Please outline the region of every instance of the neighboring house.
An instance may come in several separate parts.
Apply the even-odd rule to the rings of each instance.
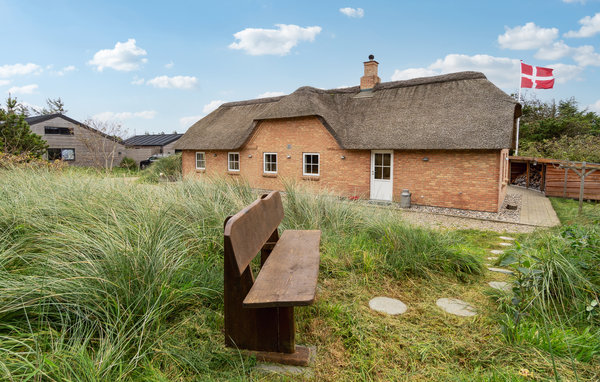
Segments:
[[[147,135],[136,135],[127,139],[123,142],[127,147],[127,156],[135,160],[139,166],[140,161],[146,160],[152,155],[159,154],[170,155],[175,153],[174,146],[178,139],[184,135],[182,134],[155,134],[151,135],[145,134]]]
[[[243,176],[254,188],[282,190],[282,179],[292,179],[331,189],[340,195],[378,200],[399,200],[403,189],[411,190],[413,203],[427,205],[497,212],[506,194],[508,174],[507,152],[514,146],[517,117],[521,115],[521,105],[489,81],[480,72],[465,72],[393,82],[381,83],[377,73],[378,63],[371,58],[364,65],[364,75],[357,87],[327,90],[303,87],[286,96],[226,103],[193,125],[174,147],[183,151],[183,174]]]
[[[48,160],[62,160],[72,165],[81,166],[96,166],[101,167],[109,165],[118,166],[125,155],[125,146],[118,140],[71,118],[61,114],[52,114],[25,118],[26,122],[30,125],[31,130],[42,137],[49,145],[46,156]]]

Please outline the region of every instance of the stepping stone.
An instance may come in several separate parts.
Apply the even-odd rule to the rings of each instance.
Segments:
[[[503,236],[498,237],[502,240],[510,241],[514,241],[515,239],[515,238],[504,236]]]
[[[257,372],[266,376],[291,376],[302,377],[307,379],[311,379],[314,375],[313,369],[308,367],[303,367],[287,365],[283,365],[266,363],[260,363],[256,365],[255,369]]]
[[[375,297],[369,301],[370,308],[376,311],[384,313],[390,315],[396,315],[405,313],[407,311],[407,307],[404,303],[399,300],[387,297]]]
[[[510,292],[512,289],[509,283],[505,282],[497,281],[492,281],[488,283],[490,287],[499,290],[506,292]]]
[[[489,271],[501,273],[506,274],[511,274],[515,273],[513,271],[501,268],[488,267],[488,269]]]
[[[514,244],[510,243],[501,242],[500,244],[499,242],[499,245],[504,246],[511,246]]]
[[[475,308],[471,305],[464,301],[458,299],[450,298],[441,298],[436,301],[436,305],[448,313],[460,316],[471,317],[469,316],[474,316],[477,314]]]
[[[489,251],[493,254],[498,255],[504,254],[504,251],[502,250],[498,250],[494,249],[494,250]]]
[[[496,260],[499,258],[497,257],[487,257],[487,260],[493,260],[491,261]]]

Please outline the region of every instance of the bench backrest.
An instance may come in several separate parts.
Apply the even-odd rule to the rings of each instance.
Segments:
[[[242,274],[267,241],[271,235],[277,228],[284,216],[283,207],[280,194],[277,190],[262,196],[251,204],[230,218],[225,225],[224,235],[229,238],[240,274]]]

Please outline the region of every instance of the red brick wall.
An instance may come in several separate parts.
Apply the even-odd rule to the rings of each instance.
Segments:
[[[498,181],[500,172],[498,167],[500,151],[426,150],[394,151],[394,199],[398,200],[403,189],[408,189],[412,194],[412,202],[417,204],[486,211],[497,211],[498,207],[499,189]]]
[[[307,183],[315,187],[330,189],[343,196],[358,196],[369,199],[370,183],[370,150],[343,150],[318,119],[314,117],[262,121],[244,147],[240,151],[240,172],[227,172],[227,151],[205,151],[206,171],[195,169],[195,151],[183,151],[183,174],[202,176],[227,174],[232,177],[244,177],[252,187],[257,188],[283,190],[282,179],[289,179]],[[496,211],[503,198],[506,188],[501,181],[501,150],[479,151],[451,151],[450,150],[394,151],[394,199],[398,201],[403,188],[411,190],[413,203],[437,206],[488,211]],[[320,177],[302,176],[302,153],[320,153]],[[263,174],[263,155],[266,151],[278,154],[278,175]]]

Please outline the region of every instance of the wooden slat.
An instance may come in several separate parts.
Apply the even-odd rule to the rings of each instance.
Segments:
[[[319,247],[321,231],[315,230],[298,231],[294,230],[286,230],[281,237],[259,273],[252,288],[244,300],[243,304],[245,308],[272,307],[299,306],[312,304],[315,298],[319,265]]]
[[[283,206],[279,192],[274,191],[257,200],[230,218],[225,226],[224,235],[230,239],[240,275],[246,268],[261,249],[263,245],[269,238],[277,228],[284,216]]]

